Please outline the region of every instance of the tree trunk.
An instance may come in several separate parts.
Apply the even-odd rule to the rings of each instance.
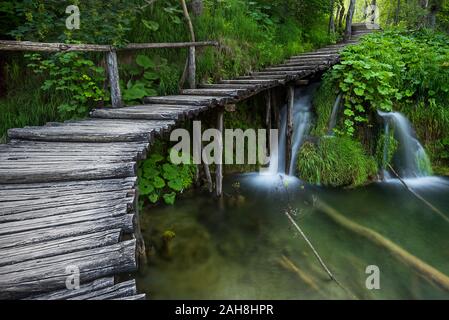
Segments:
[[[397,0],[397,4],[395,14],[395,18],[394,22],[396,26],[397,24],[398,26],[400,17],[401,4],[401,0]]]
[[[338,26],[339,30],[342,30],[343,28],[343,23],[345,11],[344,1],[342,0],[340,2],[340,10],[338,20]]]
[[[352,23],[355,10],[356,0],[350,0],[350,4],[346,20],[346,24],[344,40],[346,41],[351,39],[352,33]]]
[[[191,3],[191,9],[194,16],[201,16],[201,15],[203,12],[204,7],[203,0],[192,0]]]
[[[329,24],[328,33],[331,34],[335,33],[335,20],[334,16],[335,0],[330,0],[330,12]]]
[[[428,16],[428,23],[429,27],[433,29],[436,27],[437,15],[441,8],[441,0],[430,0],[428,4],[429,11]]]

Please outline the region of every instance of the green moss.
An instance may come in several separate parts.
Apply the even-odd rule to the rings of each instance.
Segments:
[[[337,97],[337,94],[333,85],[331,81],[328,80],[328,77],[325,77],[322,82],[321,86],[317,91],[314,97],[313,104],[316,114],[316,125],[313,130],[311,134],[318,136],[326,135],[329,129],[329,124],[333,106]]]
[[[398,149],[399,143],[394,137],[394,135],[392,131],[388,136],[385,134],[380,135],[377,145],[376,150],[376,159],[378,164],[380,168],[385,168],[390,164],[391,164],[395,153]],[[385,148],[388,148],[388,153],[386,157],[384,157],[384,152]]]
[[[368,182],[370,178],[376,175],[377,170],[377,166],[373,157],[366,155],[363,146],[359,142],[347,137],[323,137],[317,145],[306,141],[299,153],[297,163],[299,178],[309,183],[335,187],[340,186],[346,186],[351,187],[363,185]]]

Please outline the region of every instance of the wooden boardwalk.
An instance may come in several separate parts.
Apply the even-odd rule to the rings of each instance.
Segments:
[[[216,84],[201,85],[198,89],[184,90],[179,95],[145,98],[145,105],[125,107],[117,109],[99,109],[92,111],[90,119],[60,123],[49,123],[44,126],[8,130],[9,144],[0,145],[0,299],[144,299],[146,295],[139,295],[134,280],[126,280],[137,269],[135,232],[139,232],[137,207],[136,166],[138,161],[145,158],[151,144],[158,136],[171,130],[179,121],[196,116],[202,112],[218,106],[234,104],[266,90],[294,81],[309,78],[337,63],[339,59],[338,52],[349,43],[329,46],[313,52],[293,57],[281,65],[232,80],[223,80]],[[66,290],[66,280],[74,266],[80,271],[81,286],[79,290]]]

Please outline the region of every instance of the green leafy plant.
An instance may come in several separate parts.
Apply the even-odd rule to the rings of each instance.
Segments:
[[[135,61],[135,65],[125,66],[124,71],[129,79],[125,86],[122,81],[123,98],[126,103],[132,103],[141,102],[142,99],[147,96],[157,96],[156,85],[160,80],[159,74],[164,71],[167,66],[167,60],[159,57],[154,60],[146,55],[138,55]]]
[[[45,74],[45,80],[41,88],[45,91],[55,92],[59,94],[67,96],[66,102],[59,105],[57,110],[64,118],[85,117],[89,110],[101,101],[106,101],[109,99],[102,86],[105,80],[105,70],[101,67],[96,66],[92,60],[86,58],[83,54],[75,52],[69,52],[67,53],[56,53],[45,60],[41,54],[32,54],[26,55],[30,62],[28,65],[37,74]]]
[[[196,171],[196,167],[193,165],[175,165],[171,163],[169,157],[164,157],[161,153],[161,151],[154,151],[150,158],[140,163],[138,171],[139,181],[139,192],[143,199],[145,199],[154,204],[162,200],[167,204],[174,205],[177,194],[181,193],[192,185],[194,175]]]

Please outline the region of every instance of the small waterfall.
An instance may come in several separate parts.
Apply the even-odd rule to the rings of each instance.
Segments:
[[[401,176],[405,178],[415,178],[428,176],[432,174],[430,161],[423,147],[415,136],[411,125],[407,118],[400,113],[396,112],[391,112],[387,113],[378,111],[379,115],[384,119],[386,126],[386,130],[385,134],[389,136],[390,127],[394,128],[394,137],[399,142],[398,149],[395,154],[393,160],[396,169]],[[384,158],[388,157],[388,144],[384,149]]]
[[[297,154],[304,141],[304,138],[309,131],[311,126],[312,116],[312,111],[311,113],[313,95],[319,84],[313,84],[307,87],[296,89],[295,92],[295,99],[292,113],[293,126],[292,149],[292,157],[290,165],[290,172],[286,173],[289,175],[294,175],[296,168],[296,160]],[[285,105],[281,110],[281,127],[279,133],[280,141],[279,139],[278,150],[272,150],[272,156],[268,173],[274,175],[280,173],[285,173],[286,127],[286,113],[287,109]]]
[[[341,92],[337,97],[333,107],[329,124],[328,131],[328,135],[333,137],[334,133],[333,131],[337,123],[338,115],[340,110],[341,102],[343,96]]]

